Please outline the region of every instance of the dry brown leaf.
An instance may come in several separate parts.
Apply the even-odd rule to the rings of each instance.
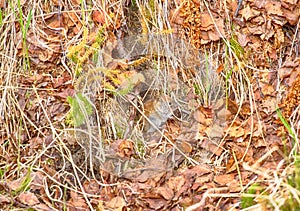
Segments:
[[[71,0],[72,4],[75,6],[80,6],[81,5],[81,1],[79,0]]]
[[[228,100],[228,111],[232,114],[234,115],[235,114],[238,112],[239,108],[238,104],[234,101],[229,99]]]
[[[117,197],[112,198],[110,201],[105,204],[107,207],[112,209],[116,211],[121,211],[124,209],[122,208],[126,206],[126,203],[123,197],[115,196]]]
[[[180,12],[180,10],[176,9],[171,9],[170,11],[171,23],[177,24],[178,25],[182,25],[184,20],[183,19],[179,14]]]
[[[163,199],[146,199],[146,202],[148,202],[150,208],[155,210],[159,210],[161,209],[167,205],[167,201]]]
[[[271,114],[276,111],[277,106],[278,102],[278,99],[275,97],[269,96],[267,96],[263,98],[262,101],[261,107],[264,109],[261,109],[267,113],[267,114]]]
[[[4,8],[5,6],[5,0],[0,0],[0,8]]]
[[[225,65],[221,64],[217,67],[216,72],[219,74],[224,71],[224,66]]]
[[[60,4],[59,0],[51,0],[52,4],[56,6],[59,6]]]
[[[248,35],[239,33],[240,32],[237,32],[237,36],[239,44],[243,47],[245,47],[248,43],[249,41],[250,43],[250,37],[249,39]]]
[[[232,157],[227,161],[226,168],[226,173],[230,173],[235,171],[237,168],[237,166],[233,157]]]
[[[203,13],[205,14],[201,14],[200,18],[201,24],[200,28],[202,29],[200,30],[204,30],[207,31],[213,29],[214,23],[210,15],[208,14],[210,13]]]
[[[35,137],[29,140],[30,148],[32,150],[36,150],[42,146],[44,142],[44,138],[39,137]]]
[[[208,139],[203,139],[205,140],[201,141],[200,146],[204,149],[218,156],[220,156],[222,153],[223,149],[215,143]]]
[[[29,206],[33,206],[39,203],[40,203],[38,199],[35,195],[36,194],[34,194],[30,192],[25,192],[27,193],[21,193],[18,197],[19,201],[24,204]]]
[[[132,157],[130,156],[134,154],[134,146],[132,141],[128,140],[124,140],[120,143],[119,148],[119,153],[121,157]]]
[[[290,76],[292,71],[294,68],[290,67],[283,66],[282,68],[278,69],[278,75],[281,80]]]
[[[54,55],[53,51],[52,51],[48,49],[49,50],[41,49],[39,51],[38,49],[35,53],[38,55],[38,59],[43,62],[49,61]]]
[[[292,26],[296,25],[298,22],[300,14],[300,8],[296,7],[293,11],[291,11],[288,9],[282,8],[284,16],[287,20]]]
[[[34,75],[30,77],[26,77],[24,81],[24,82],[32,84],[37,84],[41,83],[44,79],[44,76],[40,74],[34,74]]]
[[[10,190],[14,191],[18,190],[21,186],[22,182],[23,184],[24,179],[25,178],[21,177],[17,179],[9,182],[8,181],[7,185]]]
[[[206,126],[210,126],[212,124],[213,120],[212,113],[212,109],[206,107],[200,106],[193,114],[193,118],[198,122],[201,124],[205,125]]]
[[[71,81],[71,79],[69,77],[65,76],[64,77],[54,78],[52,81],[52,85],[54,89],[55,87],[55,89],[63,85],[65,85],[63,84],[67,81]]]
[[[265,15],[260,16],[255,17],[251,20],[251,24],[254,25],[264,25],[262,24],[266,23],[266,19]]]
[[[297,77],[300,72],[300,65],[299,67],[293,68],[285,67],[281,68],[278,70],[279,76],[282,81],[281,83],[285,85],[281,86],[285,89],[292,86],[297,78]],[[285,86],[288,85],[288,87]]]
[[[86,193],[94,195],[96,195],[100,193],[100,187],[99,183],[95,180],[93,179],[91,180],[85,180],[83,184],[83,187]]]
[[[6,204],[10,203],[10,199],[8,197],[1,194],[0,195],[0,206],[2,204]]]
[[[215,41],[219,40],[221,36],[219,34],[217,31],[213,31],[212,30],[208,31],[208,36],[210,41]]]
[[[271,96],[273,95],[275,90],[273,86],[274,85],[268,84],[262,84],[261,86],[261,90],[263,94],[263,95],[267,96],[267,95]]]
[[[239,124],[235,122],[228,130],[229,135],[232,137],[238,138],[239,137],[244,136],[245,132],[245,129]]]
[[[166,127],[167,130],[165,132],[166,134],[165,135],[171,140],[175,140],[178,136],[180,133],[181,129],[180,124],[177,120],[173,119],[169,119],[167,122]],[[175,115],[176,117],[176,114]]]
[[[236,10],[238,6],[238,2],[234,0],[228,0],[226,1],[228,5],[228,9],[234,13]]]
[[[67,89],[63,89],[62,92],[56,93],[55,92],[54,96],[60,98],[58,99],[62,99],[64,100],[69,96],[74,96],[74,95],[76,91],[72,88],[65,88]]]
[[[222,36],[225,36],[224,25],[224,23],[222,19],[216,19],[215,21],[216,27],[215,25],[211,25],[211,27],[205,28],[205,30],[201,28],[203,31],[201,31],[201,37],[203,41],[200,42],[206,42],[215,41],[219,40]]]
[[[184,176],[174,176],[176,177],[171,177],[167,182],[168,186],[173,190],[174,190],[175,193],[179,191],[185,183],[185,179]]]
[[[127,140],[119,139],[115,141],[114,141],[111,146],[111,150],[112,148],[116,154],[122,158],[130,158],[130,156],[134,154],[134,150],[132,141],[131,140]]]
[[[180,150],[181,150],[185,153],[191,153],[193,149],[192,145],[186,141],[179,141],[181,142],[177,143],[176,144]]]
[[[72,28],[73,33],[69,38],[71,39],[73,36],[73,34],[78,34],[81,30],[83,26],[80,22],[76,24],[75,27]]]
[[[63,26],[62,19],[63,18],[59,18],[61,17],[57,15],[59,14],[56,14],[51,17],[51,22],[50,19],[46,22],[48,22],[47,26],[50,28],[55,29],[61,28]]]
[[[282,0],[283,2],[288,3],[292,5],[296,5],[296,4],[298,0]]]
[[[123,173],[123,177],[132,180],[140,182],[144,182],[148,181],[149,182],[154,181],[158,181],[164,176],[165,176],[170,169],[170,164],[171,166],[173,161],[174,162],[171,157],[166,154],[161,154],[156,157],[152,157],[148,159],[146,159],[144,163],[141,165],[136,166],[133,168],[129,169]],[[176,160],[176,155],[174,159]]]
[[[268,53],[269,56],[273,61],[278,59],[277,50],[274,48],[272,48]]]
[[[64,23],[67,27],[71,27],[77,25],[80,21],[77,14],[75,13],[77,12],[70,11],[67,13],[63,13]]]
[[[199,37],[201,38],[201,43],[199,44],[204,45],[210,42],[209,35],[207,31],[200,31],[200,35],[201,34]],[[197,37],[193,38],[196,39],[200,39]]]
[[[282,28],[277,28],[275,34],[275,39],[273,49],[274,47],[277,48],[273,50],[275,50],[281,46],[283,42],[284,44],[285,42],[285,36],[283,31]]]
[[[223,186],[228,186],[231,184],[229,183],[234,183],[237,181],[235,180],[236,174],[232,173],[232,174],[221,175],[217,175],[214,177],[214,181],[220,185]]]
[[[44,188],[43,180],[45,179],[43,174],[40,172],[32,172],[30,176],[31,176],[32,179],[30,188],[32,188],[30,189],[34,191],[36,190],[40,190]]]
[[[260,15],[260,12],[256,10],[255,10],[252,8],[250,8],[249,4],[243,9],[239,11],[241,12],[239,12],[246,21],[247,21],[252,18],[257,16]]]
[[[265,29],[265,33],[260,35],[261,40],[268,40],[272,37],[274,36],[275,32],[273,25],[272,23],[271,25],[271,21],[267,21],[269,22],[265,22],[267,23],[262,26],[266,27]],[[268,45],[268,43],[265,43],[265,47],[267,45],[269,48],[264,48],[265,52],[268,52],[270,48],[271,49],[274,47],[272,45]]]
[[[204,175],[196,178],[194,183],[192,187],[193,190],[195,190],[199,188],[199,187],[205,183],[206,183],[210,182],[212,178],[211,178],[213,174],[208,174],[210,175]]]
[[[205,164],[200,165],[194,166],[189,169],[186,169],[183,173],[187,178],[196,177],[198,177],[211,172],[211,168],[207,165]]]
[[[215,31],[218,31],[218,35],[221,39],[222,35],[224,38],[226,34],[225,32],[225,28],[224,21],[222,18],[219,18],[215,20],[216,26],[214,26],[218,28],[216,29],[215,27]]]
[[[69,201],[68,202],[68,210],[73,211],[81,210],[85,210],[89,207],[88,206],[86,203],[84,198],[80,195],[74,191],[71,191],[70,193],[71,197]]]
[[[174,198],[174,193],[172,189],[168,187],[162,186],[163,187],[159,187],[156,189],[156,193],[160,194],[163,198],[169,201],[172,200],[173,196]]]
[[[135,87],[141,83],[145,83],[145,78],[143,74],[142,73],[138,73],[135,71],[127,71],[117,76],[119,81],[120,81],[120,88],[123,89],[128,89],[129,86]]]
[[[281,9],[281,3],[277,1],[272,0],[268,0],[265,5],[266,11],[269,15],[272,15],[283,16],[283,13]]]
[[[205,132],[210,139],[220,139],[222,138],[224,134],[223,127],[218,124],[214,123],[216,124],[212,124],[212,126],[207,128],[205,131]]]
[[[247,25],[247,27],[250,33],[254,35],[258,35],[265,34],[266,30],[266,27],[263,25],[258,26],[257,24],[253,24],[251,25]],[[260,48],[261,47],[261,43],[259,43]]]
[[[50,211],[54,210],[45,204],[41,204],[43,203],[35,205],[32,207],[36,210],[45,211]]]
[[[99,10],[97,11],[93,11],[92,16],[93,21],[97,22],[101,24],[104,24],[105,22],[105,13],[103,11],[99,11]]]
[[[248,101],[244,101],[246,102],[242,102],[244,103],[242,104],[240,113],[243,117],[247,117],[251,115],[253,111],[251,110],[251,106],[249,102]]]

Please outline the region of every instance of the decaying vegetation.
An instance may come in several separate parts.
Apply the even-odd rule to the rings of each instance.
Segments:
[[[181,0],[165,1],[143,0],[121,1],[114,0],[96,1],[17,1],[0,2],[0,96],[0,145],[0,205],[3,209],[70,210],[228,210],[240,209],[253,210],[295,210],[300,207],[299,195],[299,67],[299,2],[290,0],[278,1],[215,1]]]

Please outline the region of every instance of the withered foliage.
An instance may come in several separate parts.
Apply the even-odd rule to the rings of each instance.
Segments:
[[[0,164],[0,206],[7,210],[13,206],[23,209],[50,210],[56,209],[83,210],[93,209],[100,210],[181,210],[186,207],[191,210],[240,209],[241,193],[255,181],[268,185],[276,172],[285,179],[283,159],[289,157],[287,151],[294,147],[276,112],[278,106],[292,128],[299,127],[300,78],[299,35],[300,2],[295,0],[245,0],[240,4],[235,0],[199,1],[195,0],[153,1],[136,0],[139,5],[131,5],[130,1],[111,0],[87,2],[83,5],[80,0],[62,1],[53,0],[45,2],[20,1],[22,11],[14,12],[6,2],[0,1],[1,14],[4,18],[0,26],[1,35],[0,62],[1,71],[0,86],[1,103],[0,138],[1,149]],[[65,57],[73,46],[73,55],[82,58],[82,77],[94,65],[91,58],[95,48],[102,48],[102,42],[112,43],[126,35],[128,29],[125,11],[132,6],[136,6],[136,19],[144,32],[153,30],[168,34],[173,29],[174,35],[189,41],[198,50],[210,49],[216,64],[217,76],[224,79],[226,86],[226,112],[221,112],[225,106],[221,103],[214,111],[209,105],[198,105],[196,91],[186,93],[187,106],[197,108],[188,116],[193,120],[181,125],[176,120],[180,114],[163,121],[166,130],[163,134],[170,142],[157,141],[156,135],[148,125],[149,136],[153,139],[143,151],[128,138],[115,140],[108,137],[102,142],[112,147],[110,152],[121,159],[122,164],[131,170],[122,175],[113,174],[97,165],[92,166],[96,175],[84,174],[92,169],[86,169],[90,161],[67,125],[65,119],[70,108],[67,99],[74,96],[77,74],[76,61]],[[130,63],[139,63],[139,60],[111,60],[111,69],[117,69],[117,79],[124,82],[128,75],[132,78],[139,72],[128,68]],[[209,127],[215,115],[227,121],[225,138],[219,126]],[[19,14],[28,21],[31,11],[34,15],[24,39]],[[157,116],[153,109],[160,105],[145,100],[146,113],[150,117]],[[186,74],[179,68],[172,74],[188,82],[195,73]],[[175,145],[190,156],[183,157],[177,153],[165,153],[166,149],[172,149]],[[155,158],[145,159],[143,165],[128,160],[155,154]],[[152,16],[161,11],[167,12],[164,23]],[[31,66],[31,70],[24,70],[21,61],[28,56]],[[97,40],[98,30],[103,30],[104,40]],[[116,163],[111,161],[109,168],[118,171]],[[187,62],[193,63],[194,59],[184,55]],[[104,88],[97,97],[104,97]],[[134,119],[131,113],[127,124]],[[272,207],[264,201],[266,208]],[[213,142],[213,137],[221,142]],[[13,62],[15,69],[10,69]]]

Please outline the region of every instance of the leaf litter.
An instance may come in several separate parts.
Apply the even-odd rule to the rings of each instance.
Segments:
[[[59,209],[63,208],[61,189],[67,187],[67,207],[72,210],[93,208],[101,210],[105,208],[116,209],[167,209],[178,210],[184,207],[191,207],[213,209],[228,209],[238,202],[238,197],[222,198],[222,193],[241,193],[240,185],[246,186],[254,177],[261,179],[270,178],[272,170],[276,170],[277,163],[282,160],[283,143],[280,138],[287,134],[277,118],[276,107],[280,101],[284,116],[288,118],[293,114],[297,120],[296,110],[299,106],[299,60],[296,55],[300,48],[294,43],[297,39],[295,29],[299,19],[299,4],[295,1],[244,1],[236,16],[233,16],[237,8],[235,1],[229,1],[228,10],[224,11],[223,2],[213,5],[209,5],[195,1],[182,1],[179,7],[170,4],[170,14],[175,14],[171,19],[171,24],[176,32],[191,39],[191,44],[198,48],[204,49],[205,45],[217,46],[222,38],[230,38],[230,32],[226,25],[226,18],[230,17],[235,25],[234,35],[244,50],[242,66],[248,68],[256,110],[251,99],[243,100],[234,97],[236,89],[231,90],[225,116],[229,124],[225,128],[226,135],[221,144],[208,141],[207,136],[222,138],[219,128],[209,128],[214,114],[209,106],[198,105],[194,95],[189,102],[196,109],[192,114],[194,121],[179,126],[175,119],[168,119],[160,122],[168,129],[162,134],[172,141],[163,143],[167,146],[156,144],[161,140],[156,138],[137,155],[141,158],[149,153],[157,152],[156,158],[134,163],[125,162],[137,154],[136,146],[129,138],[113,140],[109,135],[105,141],[112,147],[112,153],[123,159],[124,165],[133,165],[130,171],[124,171],[120,179],[111,171],[103,171],[97,164],[92,166],[100,176],[96,180],[86,179],[85,174],[75,175],[68,175],[76,165],[84,170],[88,161],[85,151],[80,154],[78,143],[72,134],[67,134],[59,138],[51,130],[61,131],[66,125],[65,119],[69,108],[67,101],[68,96],[73,97],[76,91],[73,86],[74,74],[69,70],[61,52],[67,48],[67,42],[79,33],[83,36],[80,12],[69,12],[56,15],[38,16],[34,26],[29,30],[27,38],[29,55],[32,66],[32,74],[24,74],[18,78],[16,88],[9,93],[17,96],[12,108],[15,113],[1,121],[1,130],[2,144],[8,141],[16,143],[2,148],[2,163],[7,163],[4,174],[9,182],[1,182],[1,188],[7,192],[17,190],[21,185],[23,178],[15,168],[16,161],[28,166],[28,156],[37,156],[35,172],[39,178],[39,182],[34,179],[29,187],[28,192],[20,193],[16,201],[6,195],[2,195],[1,205],[6,206],[11,202],[20,207],[27,206],[38,209],[37,205],[46,210]],[[92,15],[94,32],[104,25],[109,30],[121,28],[122,22],[118,17],[117,7],[108,6],[104,11],[98,8]],[[166,147],[172,148],[173,141],[178,141],[178,148],[196,160],[208,151],[208,162],[200,165],[191,164],[178,153],[170,152],[163,154]],[[8,122],[16,121],[12,115],[22,116],[26,123],[19,129]],[[110,64],[114,68],[126,69],[129,61],[120,59]],[[68,149],[73,153],[79,152],[79,161],[66,162]],[[244,83],[239,81],[238,72],[233,72],[229,84]],[[1,78],[2,89],[7,83],[8,75],[2,69]],[[22,57],[23,45],[14,44],[19,57]],[[181,73],[183,82],[194,74],[175,70]],[[14,152],[17,143],[21,143],[23,147],[19,152],[20,160]],[[21,32],[16,25],[17,31],[14,42],[20,41]],[[41,30],[46,36],[36,36],[34,29]],[[219,69],[219,74],[226,75],[227,67]],[[111,35],[109,43],[114,43],[119,39]],[[128,76],[118,79],[126,85]],[[24,1],[24,9],[29,9],[28,4]],[[210,198],[211,190],[215,192],[215,196]],[[177,165],[169,167],[177,159]],[[73,1],[74,6],[79,6],[78,2]],[[95,39],[90,36],[87,43]],[[65,143],[69,148],[61,148]],[[277,61],[284,58],[283,64]],[[119,166],[112,161],[114,168]],[[9,5],[1,4],[3,9]],[[218,207],[212,206],[218,201]],[[82,55],[87,51],[83,48]],[[42,181],[48,187],[43,187]],[[283,45],[285,51],[280,50]],[[150,77],[156,75],[151,72]],[[43,12],[47,11],[44,5]],[[216,165],[219,158],[220,164]]]

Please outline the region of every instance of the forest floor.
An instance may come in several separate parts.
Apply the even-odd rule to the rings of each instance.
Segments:
[[[300,208],[300,173],[299,169],[300,103],[300,3],[296,0],[277,1],[273,0],[222,0],[210,1],[188,0],[157,1],[151,0],[119,1],[115,0],[93,1],[23,1],[0,1],[0,147],[0,210],[220,210],[296,210]]]

